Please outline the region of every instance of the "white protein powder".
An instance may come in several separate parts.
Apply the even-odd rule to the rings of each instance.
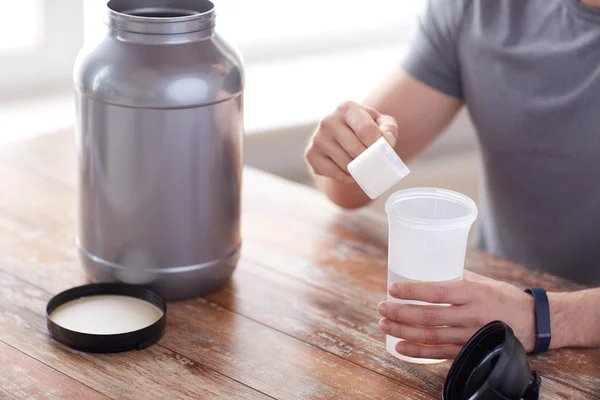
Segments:
[[[120,295],[96,295],[81,298],[68,302],[56,308],[50,315],[50,319],[55,323],[67,329],[78,332],[92,334],[117,334],[130,332],[142,329],[156,322],[163,316],[163,312],[153,304],[138,298]]]

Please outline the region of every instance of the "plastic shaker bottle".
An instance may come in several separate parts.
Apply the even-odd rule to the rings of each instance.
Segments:
[[[405,281],[433,281],[460,280],[463,276],[465,255],[469,231],[477,216],[478,211],[474,201],[467,196],[450,190],[431,188],[414,188],[396,192],[388,198],[385,206],[389,225],[388,260],[388,284]],[[388,335],[386,339],[386,350],[400,359],[416,363],[436,363],[444,360],[419,359],[402,356],[395,351],[395,345],[401,340]],[[428,304],[423,302],[394,299],[388,295],[388,301],[407,304]]]

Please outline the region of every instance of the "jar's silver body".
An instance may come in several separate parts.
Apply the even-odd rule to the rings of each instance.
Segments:
[[[243,70],[239,55],[213,31],[214,15],[210,2],[201,0],[200,5],[211,14],[179,18],[148,18],[141,16],[127,16],[109,9],[109,28],[107,37],[92,50],[83,49],[76,63],[74,74],[77,97],[77,145],[79,165],[79,226],[77,243],[84,266],[92,279],[100,281],[119,281],[150,286],[169,301],[205,295],[226,283],[236,266],[240,250],[240,203],[243,125],[242,116]],[[119,11],[146,3],[161,6],[158,0],[113,1],[108,3]],[[181,1],[185,4],[199,2]]]

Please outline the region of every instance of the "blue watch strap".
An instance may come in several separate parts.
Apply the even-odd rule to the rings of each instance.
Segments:
[[[548,297],[544,288],[528,288],[524,290],[533,296],[535,305],[536,339],[535,346],[533,352],[536,353],[542,353],[549,350],[551,339],[550,314]]]

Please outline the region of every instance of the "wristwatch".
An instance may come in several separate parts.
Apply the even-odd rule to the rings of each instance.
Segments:
[[[536,340],[533,353],[542,353],[548,351],[550,346],[551,338],[549,300],[546,291],[542,288],[528,288],[524,290],[533,296],[535,305],[534,309],[536,328]]]

